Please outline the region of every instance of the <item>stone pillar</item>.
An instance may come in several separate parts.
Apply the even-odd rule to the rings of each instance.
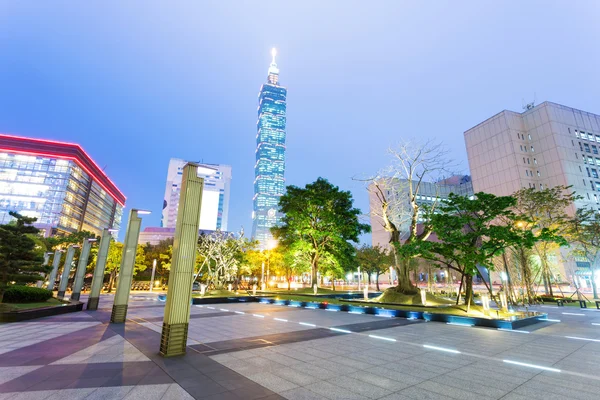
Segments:
[[[48,253],[44,253],[44,260],[42,265],[44,266],[48,266],[49,262],[49,257],[51,253],[46,252]],[[45,281],[41,280],[36,282],[36,286],[37,288],[41,288],[44,282]]]
[[[111,237],[110,231],[108,229],[104,229],[102,233],[101,239],[96,260],[96,266],[94,270],[94,274],[92,280],[91,288],[87,304],[87,310],[97,310],[98,306],[100,293],[103,285],[104,278],[104,274],[107,258]]]
[[[138,242],[141,225],[141,218],[137,215],[140,213],[150,213],[147,211],[143,211],[132,209],[129,214],[127,229],[125,237],[117,287],[110,322],[113,323],[124,323],[126,318],[128,303],[132,280]]]
[[[61,279],[59,284],[58,293],[57,297],[60,299],[64,299],[66,289],[68,284],[69,277],[73,259],[74,258],[75,248],[80,246],[69,245],[67,251]]]
[[[81,288],[83,284],[84,279],[89,257],[89,255],[92,244],[97,239],[84,239],[80,256],[78,262],[77,268],[75,274],[74,281],[72,289],[71,300],[78,301],[80,298]]]
[[[193,276],[195,263],[203,185],[205,179],[198,177],[198,165],[189,163],[184,168],[176,227],[173,248],[172,264],[168,284],[168,291],[161,337],[160,354],[165,357],[183,355],[186,351],[188,327],[189,323]]]
[[[53,267],[48,278],[48,283],[47,290],[53,292],[53,290],[58,270],[62,252],[61,250],[57,250],[54,252],[53,263]]]

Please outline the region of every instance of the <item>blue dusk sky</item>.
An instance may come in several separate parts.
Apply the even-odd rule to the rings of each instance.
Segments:
[[[303,186],[321,176],[344,189],[351,190],[357,206],[368,212],[368,196],[362,184],[353,181],[352,176],[373,173],[388,164],[387,147],[411,137],[438,139],[445,142],[465,173],[468,169],[462,132],[504,109],[521,111],[523,100],[551,101],[600,114],[600,0],[533,1],[306,1],[100,1],[0,0],[0,132],[80,143],[128,197],[125,215],[131,207],[153,210],[153,214],[144,218],[144,226],[159,226],[168,162],[171,157],[233,165],[229,229],[250,232],[254,175],[257,93],[266,79],[271,47],[277,47],[281,84],[288,88],[286,183]]]

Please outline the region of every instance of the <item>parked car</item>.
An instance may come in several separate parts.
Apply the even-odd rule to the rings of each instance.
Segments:
[[[192,289],[194,291],[200,291],[200,283],[197,282],[193,282]]]

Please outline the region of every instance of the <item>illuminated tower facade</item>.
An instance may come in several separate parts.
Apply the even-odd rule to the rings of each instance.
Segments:
[[[257,141],[255,171],[253,206],[253,219],[252,238],[258,241],[262,250],[270,247],[269,243],[272,238],[270,228],[279,224],[282,216],[278,209],[279,198],[284,194],[285,186],[284,172],[285,168],[286,112],[286,103],[287,89],[279,85],[279,70],[275,61],[276,51],[274,48],[271,53],[273,58],[268,71],[267,83],[263,84],[259,93],[259,99],[257,129]]]

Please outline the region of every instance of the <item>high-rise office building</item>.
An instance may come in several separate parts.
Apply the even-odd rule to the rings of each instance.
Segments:
[[[258,241],[261,249],[267,248],[269,241],[272,237],[270,228],[279,224],[282,216],[278,208],[279,198],[284,194],[285,186],[284,174],[285,170],[286,113],[286,103],[287,89],[279,85],[279,70],[275,61],[276,51],[272,49],[272,62],[268,70],[267,82],[262,85],[259,94],[259,99],[257,129],[257,139],[253,207],[253,217],[252,238]]]
[[[228,228],[228,212],[230,196],[230,188],[232,176],[230,165],[198,163],[205,168],[200,168],[199,173],[204,179],[204,187],[202,195],[200,222],[200,229],[213,231],[218,229],[226,232]],[[182,179],[182,173],[187,161],[180,159],[172,158],[169,163],[162,213],[161,227],[168,228],[175,228],[177,216]]]
[[[22,137],[0,134],[0,224],[5,224],[11,221],[10,211],[14,211],[26,216],[38,218],[34,225],[46,236],[69,233],[84,230],[100,235],[104,228],[119,229],[126,198],[104,172],[78,144]]]
[[[578,208],[600,209],[600,116],[598,115],[550,102],[544,102],[534,107],[530,105],[521,113],[504,110],[465,132],[465,139],[472,178],[475,192],[483,191],[497,195],[510,195],[522,188],[544,189],[562,185],[568,186],[582,197],[567,210],[571,215]],[[556,260],[561,280],[577,278],[583,287],[589,287],[591,273],[588,262],[584,260],[569,261],[570,257],[562,257],[557,253]]]

